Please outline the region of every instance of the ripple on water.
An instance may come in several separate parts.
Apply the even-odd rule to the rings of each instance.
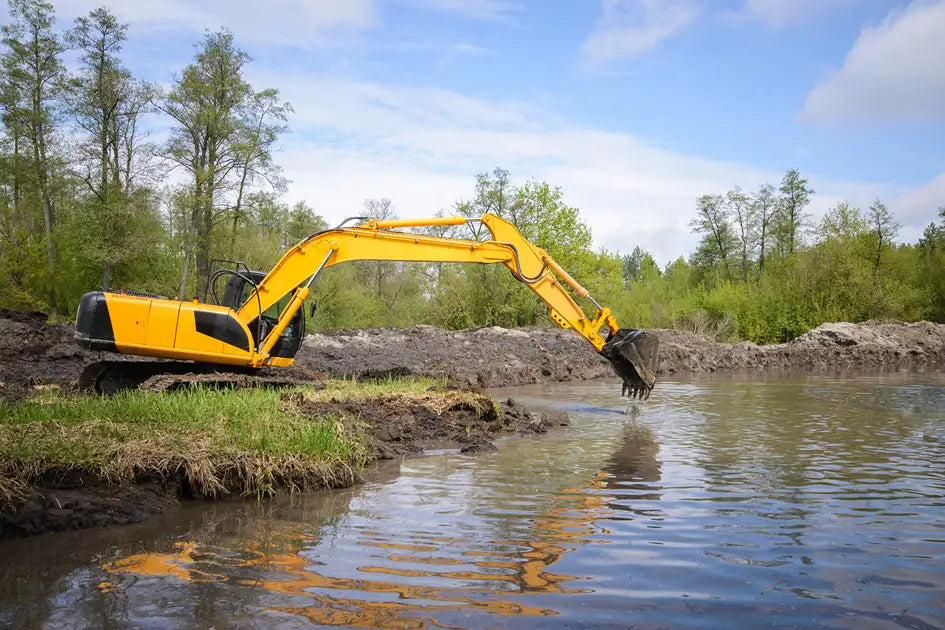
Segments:
[[[496,453],[470,458],[448,451],[402,463],[398,476],[348,491],[254,505],[236,504],[200,507],[161,529],[130,528],[119,537],[77,533],[68,543],[25,541],[8,545],[0,590],[0,624],[26,620],[24,627],[115,619],[129,626],[399,627],[753,627],[944,627],[945,473],[941,467],[945,450],[945,377],[924,375],[836,379],[711,380],[663,383],[648,403],[634,405],[629,417],[608,384],[537,386],[511,392],[521,402],[570,410],[572,426],[538,439],[508,440]],[[46,559],[43,574],[22,569],[39,554]]]

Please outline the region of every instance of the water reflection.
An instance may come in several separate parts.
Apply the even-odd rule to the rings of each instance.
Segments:
[[[448,452],[403,462],[399,472],[347,491],[265,503],[208,506],[171,522],[67,537],[0,545],[0,623],[24,627],[80,624],[93,626],[434,627],[849,627],[944,627],[945,473],[940,466],[945,450],[945,381],[880,380],[693,381],[662,384],[660,394],[628,417],[608,386],[538,387],[515,392],[525,403],[571,408],[573,427],[540,438],[508,441],[497,453],[471,458]]]

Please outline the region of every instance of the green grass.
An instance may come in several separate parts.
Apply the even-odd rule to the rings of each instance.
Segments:
[[[303,415],[289,402],[293,390],[249,389],[234,391],[196,388],[157,394],[129,390],[113,397],[86,396],[68,397],[51,390],[13,406],[0,402],[0,507],[17,502],[31,482],[50,472],[77,470],[109,482],[119,483],[146,476],[169,478],[183,474],[192,490],[207,496],[229,493],[270,494],[280,487],[331,486],[353,482],[370,455],[363,431],[354,419],[331,416],[314,418]],[[427,379],[365,381],[329,381],[324,389],[295,388],[307,397],[317,399],[368,398],[393,394],[420,394],[437,382]]]

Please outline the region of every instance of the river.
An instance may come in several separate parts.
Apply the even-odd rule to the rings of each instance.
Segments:
[[[532,407],[568,410],[573,424],[540,437],[506,439],[496,452],[471,456],[445,450],[374,468],[360,487],[261,502],[235,501],[188,505],[144,524],[0,542],[0,624],[18,628],[121,627],[297,627],[340,626],[398,628],[945,628],[945,374],[909,374],[847,378],[811,377],[704,378],[661,382],[649,402],[627,406],[610,383],[551,384],[496,391]]]

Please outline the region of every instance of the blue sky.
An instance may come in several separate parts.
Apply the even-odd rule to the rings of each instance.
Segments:
[[[915,240],[945,198],[945,0],[345,0],[271,0],[265,3],[235,0],[141,2],[126,0],[110,7],[130,28],[125,61],[134,72],[164,84],[189,61],[202,31],[227,26],[255,60],[248,71],[255,88],[277,87],[297,111],[277,159],[292,182],[286,199],[306,201],[331,220],[355,214],[365,197],[391,197],[401,216],[426,216],[471,194],[474,173],[502,166],[519,182],[535,177],[563,187],[567,202],[582,209],[600,246],[627,251],[640,244],[663,262],[691,251],[696,238],[687,230],[697,195],[777,183],[786,168],[799,168],[817,192],[811,210],[815,218],[843,198],[864,206],[880,196],[900,218],[903,240]],[[62,26],[101,3],[84,0],[54,1]]]

